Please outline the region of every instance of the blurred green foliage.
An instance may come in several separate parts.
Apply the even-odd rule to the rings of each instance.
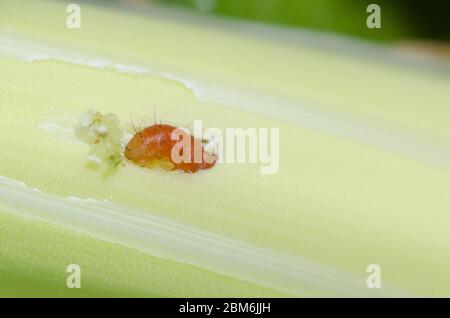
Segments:
[[[300,26],[308,28],[331,31],[378,40],[388,41],[415,37],[448,40],[450,27],[448,14],[450,10],[450,0],[411,1],[405,0],[159,0],[160,2],[188,7],[202,12],[222,15],[232,17],[273,23],[292,26]],[[381,6],[382,24],[381,29],[369,29],[366,25],[366,20],[369,15],[366,10],[367,6],[373,2]]]

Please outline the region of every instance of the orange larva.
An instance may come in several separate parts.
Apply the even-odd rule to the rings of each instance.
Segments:
[[[164,161],[170,162],[172,167],[171,170],[181,170],[187,172],[196,172],[201,169],[208,169],[214,166],[215,162],[217,161],[215,156],[204,150],[202,141],[190,135],[191,149],[191,158],[194,158],[194,147],[201,147],[202,158],[201,162],[196,163],[193,159],[189,162],[182,162],[176,163],[171,157],[172,149],[178,141],[171,139],[172,132],[178,127],[164,124],[155,124],[144,129],[136,133],[126,146],[124,154],[127,159],[132,161],[140,166],[148,166],[155,162]]]

